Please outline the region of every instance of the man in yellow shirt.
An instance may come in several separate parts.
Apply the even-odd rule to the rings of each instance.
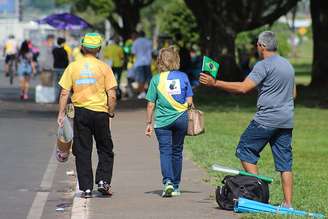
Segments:
[[[69,62],[70,61],[72,60],[72,48],[66,43],[65,42],[63,46],[67,54]]]
[[[82,197],[88,198],[92,197],[93,184],[93,177],[91,159],[93,136],[95,139],[99,160],[96,173],[96,182],[98,185],[98,191],[105,195],[112,195],[110,184],[112,176],[114,155],[109,123],[110,119],[114,117],[114,111],[116,103],[116,91],[117,83],[111,68],[105,63],[96,58],[101,48],[102,42],[102,37],[96,33],[88,33],[81,39],[81,45],[84,55],[84,57],[70,64],[65,70],[59,84],[62,88],[59,103],[59,112],[57,121],[59,126],[62,128],[65,114],[65,109],[71,90],[72,92],[72,102],[75,108],[73,152],[76,158],[76,165],[79,187],[83,191]]]
[[[103,55],[105,61],[111,66],[118,83],[117,92],[117,98],[120,99],[121,97],[120,83],[121,79],[122,72],[123,68],[124,58],[124,52],[122,48],[118,45],[119,41],[119,39],[118,37],[114,37],[113,40],[113,42],[108,45],[104,48]]]

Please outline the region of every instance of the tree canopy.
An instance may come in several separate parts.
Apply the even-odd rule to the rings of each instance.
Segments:
[[[81,12],[86,11],[89,7],[95,12],[105,16],[107,20],[111,23],[116,32],[126,40],[130,37],[131,33],[135,31],[137,26],[140,21],[140,10],[145,7],[150,5],[155,0],[57,0],[57,3],[61,4],[66,3],[72,3],[72,10],[77,12]]]
[[[238,33],[260,27],[266,24],[271,24],[281,16],[285,14],[297,4],[298,0],[237,0],[233,1],[227,0],[215,0],[201,1],[185,0],[187,6],[188,6],[195,16],[200,34],[200,42],[204,53],[212,57],[222,60],[222,78],[229,80],[241,80],[242,76],[236,64],[235,57],[235,39]]]

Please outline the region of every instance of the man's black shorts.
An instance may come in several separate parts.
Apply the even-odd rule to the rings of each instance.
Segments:
[[[13,55],[6,55],[5,59],[5,63],[8,64],[11,60],[15,60],[16,58],[16,54],[11,54]]]

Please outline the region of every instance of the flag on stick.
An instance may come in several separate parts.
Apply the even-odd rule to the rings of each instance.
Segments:
[[[215,80],[216,78],[218,73],[219,65],[220,67],[219,63],[218,63],[210,58],[206,56],[203,57],[202,72],[204,72],[210,74]]]

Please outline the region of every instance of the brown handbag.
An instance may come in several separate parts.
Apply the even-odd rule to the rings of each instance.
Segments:
[[[203,112],[192,107],[188,109],[188,124],[187,135],[190,136],[194,136],[199,135],[205,132],[204,123],[204,116]]]

